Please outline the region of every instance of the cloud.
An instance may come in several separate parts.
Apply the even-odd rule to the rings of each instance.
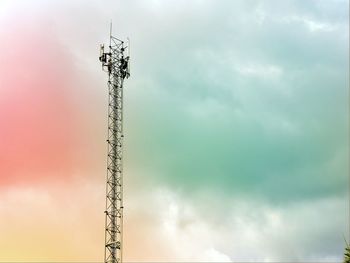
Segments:
[[[346,233],[346,218],[347,202],[346,197],[328,198],[285,205],[272,205],[263,201],[245,197],[239,198],[228,198],[213,191],[204,191],[194,196],[163,186],[137,186],[130,190],[130,184],[126,192],[124,222],[125,260],[129,262],[184,261],[226,262],[239,261],[254,261],[265,262],[278,261],[327,262],[331,259],[335,261],[341,260],[343,243],[342,235]],[[10,188],[1,192],[0,211],[2,215],[0,222],[1,235],[0,240],[1,260],[8,261],[28,260],[41,261],[57,260],[98,261],[102,256],[101,252],[103,243],[103,225],[104,183],[88,180],[73,182],[69,188],[62,183],[58,185],[43,184],[39,186]],[[21,234],[21,241],[27,245],[18,247],[18,230]],[[18,209],[25,217],[18,217]]]
[[[132,236],[126,235],[126,242],[133,240],[133,246],[138,247],[144,246],[151,249],[144,250],[138,254],[131,254],[129,249],[125,254],[129,261],[149,260],[156,261],[198,261],[229,262],[236,261],[281,262],[285,261],[304,262],[310,261],[327,262],[331,259],[337,261],[342,260],[342,236],[348,229],[344,228],[346,222],[347,198],[343,196],[338,198],[327,198],[311,201],[275,206],[260,200],[255,200],[247,198],[223,198],[207,191],[190,199],[184,192],[171,190],[160,186],[151,193],[144,189],[137,195],[129,195],[128,203],[133,207],[133,211],[127,210],[126,233]],[[144,227],[149,230],[145,236],[134,231],[127,231],[131,229],[130,221],[139,216],[146,219],[152,216],[153,220],[144,220]],[[167,252],[166,256],[154,253],[158,249]],[[153,248],[150,244],[154,244]]]
[[[17,173],[17,186],[24,180],[27,185],[3,194],[1,227],[6,260],[17,255],[17,240],[4,244],[7,238],[24,234],[10,232],[7,226],[16,223],[20,230],[25,229],[23,240],[29,245],[22,259],[37,259],[44,241],[53,246],[42,258],[46,260],[81,259],[88,256],[82,242],[89,247],[90,258],[99,258],[101,237],[99,217],[92,207],[101,207],[96,199],[102,200],[103,190],[93,188],[105,167],[105,134],[106,78],[98,63],[98,44],[108,37],[109,21],[113,17],[114,33],[122,38],[131,37],[131,77],[125,85],[125,130],[126,216],[125,255],[131,260],[210,260],[214,261],[243,260],[277,260],[298,261],[341,260],[342,235],[347,227],[346,215],[332,218],[345,210],[348,176],[348,15],[345,1],[219,1],[145,1],[107,1],[103,2],[91,1],[28,1],[25,6],[19,1],[9,4],[11,10],[1,17],[1,30],[6,36],[0,45],[9,52],[4,55],[9,67],[3,67],[0,88],[0,99],[9,98],[8,103],[1,103],[2,119],[9,123],[0,133],[3,145],[0,156],[10,166],[0,174],[3,186],[4,174]],[[43,189],[37,185],[46,178],[53,185],[57,182],[85,182],[90,186],[82,191],[80,183],[65,191],[63,186],[54,196],[49,195],[51,187]],[[90,222],[83,221],[91,215],[97,240],[90,236],[74,238],[75,233],[90,233]],[[19,104],[10,86],[14,80],[18,88],[27,87]],[[19,220],[18,207],[27,207],[28,221]],[[29,227],[39,231],[38,242],[31,242]],[[23,31],[28,45],[11,46],[20,44]],[[57,228],[54,236],[57,244],[46,234]],[[28,157],[34,159],[32,169],[28,169]],[[24,119],[28,120],[22,130],[20,125]],[[16,108],[29,103],[31,107]],[[26,19],[18,20],[24,13]],[[19,115],[11,115],[14,109]],[[29,82],[22,77],[29,76]]]
[[[157,12],[156,18],[144,23],[143,28],[154,28],[147,32],[147,47],[150,51],[143,54],[133,67],[137,80],[130,79],[128,95],[130,117],[126,125],[129,136],[129,153],[135,157],[139,166],[149,169],[149,173],[160,176],[159,180],[196,189],[208,186],[223,188],[230,194],[234,188],[235,192],[259,192],[275,200],[301,198],[346,192],[347,168],[346,163],[347,155],[344,150],[347,144],[347,92],[348,84],[347,63],[344,54],[347,41],[336,31],[323,31],[316,34],[298,24],[282,22],[281,18],[299,14],[315,24],[346,25],[346,20],[340,20],[333,16],[324,17],[326,10],[316,3],[304,5],[296,0],[274,6],[266,3],[248,2],[223,3],[217,6],[208,1],[201,5],[202,15],[187,12],[196,8],[198,4],[194,3],[183,9],[182,16],[178,15],[180,7],[173,14],[170,5],[163,4]],[[260,10],[268,17],[259,28],[254,19],[249,19],[256,14],[241,12],[248,8]],[[339,158],[342,167],[334,174],[329,166],[334,158]],[[288,183],[294,186],[280,191],[280,185]],[[138,131],[142,131],[142,136],[137,136]],[[337,11],[342,12],[339,4]]]
[[[252,64],[254,65],[238,65],[236,70],[241,74],[250,77],[263,77],[261,78],[268,77],[266,78],[273,77],[279,77],[282,73],[282,69],[277,66],[271,65],[256,65]]]

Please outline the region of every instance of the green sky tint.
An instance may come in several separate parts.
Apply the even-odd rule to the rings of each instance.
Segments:
[[[200,4],[194,2],[185,7],[183,2],[177,5],[159,3],[160,12],[145,9],[153,15],[152,19],[143,21],[141,27],[147,37],[147,42],[135,43],[135,53],[142,44],[144,53],[133,56],[142,57],[142,61],[135,61],[132,67],[137,78],[130,80],[130,87],[127,93],[129,116],[126,125],[129,135],[128,144],[130,148],[127,153],[132,155],[138,166],[164,183],[193,191],[203,188],[212,187],[228,194],[258,194],[272,200],[293,200],[345,194],[348,190],[348,87],[349,83],[348,66],[348,20],[346,2],[296,1],[235,1],[205,2]]]
[[[108,2],[113,8],[104,8],[93,1],[88,2],[95,8],[81,15],[83,21],[90,21],[88,14],[100,13],[98,22],[89,26],[103,40],[105,36],[100,28],[109,23],[108,17],[113,17],[114,31],[120,38],[131,38],[131,78],[127,80],[125,88],[125,188],[126,218],[147,218],[143,225],[130,223],[125,231],[138,229],[137,233],[149,233],[153,236],[139,234],[132,244],[142,247],[147,243],[156,250],[148,261],[239,261],[332,262],[341,260],[343,251],[343,237],[349,230],[348,217],[349,101],[348,44],[348,1],[304,1],[300,0],[270,1],[248,0],[241,1],[217,0],[189,1],[155,0],[149,1],[134,0],[130,1]],[[96,65],[96,53],[81,58]],[[157,251],[167,251],[168,258],[162,258]]]

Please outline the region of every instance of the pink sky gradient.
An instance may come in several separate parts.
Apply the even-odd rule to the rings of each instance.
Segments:
[[[75,64],[74,57],[57,36],[54,23],[38,9],[21,12],[18,3],[9,6],[0,19],[0,49],[4,51],[0,56],[0,198],[0,261],[23,260],[42,260],[46,261],[69,260],[99,261],[103,256],[103,227],[105,146],[103,138],[105,129],[96,125],[96,116],[90,103],[94,99],[89,89],[92,84],[90,78],[83,78],[84,72]],[[86,87],[86,94],[79,94]],[[18,244],[26,244],[21,249]],[[101,117],[105,116],[101,109]]]
[[[10,183],[33,183],[39,181],[70,177],[90,161],[85,158],[93,158],[88,153],[81,150],[91,147],[90,138],[89,120],[88,111],[84,112],[89,105],[79,102],[79,92],[86,83],[74,63],[74,58],[69,51],[58,39],[54,32],[54,27],[47,24],[48,19],[24,17],[19,21],[14,14],[2,20],[1,35],[3,36],[0,45],[1,50],[7,51],[1,53],[0,104],[0,118],[2,123],[0,131],[1,148],[0,155],[0,173],[1,177],[0,186]],[[80,96],[88,101],[88,92]]]

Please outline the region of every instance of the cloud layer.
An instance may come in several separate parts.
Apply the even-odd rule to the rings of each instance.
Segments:
[[[126,225],[129,235],[125,241],[128,248],[136,248],[139,254],[135,256],[129,253],[130,261],[136,261],[141,259],[145,261],[155,260],[153,261],[234,262],[331,262],[341,260],[342,249],[339,245],[342,241],[342,236],[337,234],[342,231],[342,226],[346,225],[346,213],[343,209],[348,205],[344,198],[325,198],[311,201],[280,206],[274,206],[260,200],[254,200],[247,198],[233,198],[223,203],[216,193],[207,192],[190,199],[184,193],[163,188],[154,189],[152,194],[140,191],[138,195],[131,195],[128,200],[132,208],[127,213],[128,220]],[[133,222],[141,214],[143,219],[143,231],[131,228]],[[147,246],[151,237],[153,246]],[[166,250],[166,254],[161,253]]]
[[[125,170],[126,203],[125,258],[130,261],[325,261],[341,261],[343,244],[342,236],[349,232],[348,217],[349,99],[348,46],[348,1],[257,1],[213,1],[140,1],[33,1],[3,1],[0,5],[0,31],[3,36],[0,46],[5,52],[1,54],[0,81],[0,163],[1,215],[0,260],[99,260],[103,249],[103,215],[107,92],[106,79],[97,60],[99,43],[107,40],[109,21],[113,19],[114,32],[122,38],[131,37],[131,77],[125,85],[125,129],[126,133]],[[29,244],[19,257],[18,238]],[[19,207],[25,208],[27,219],[23,222]],[[47,254],[43,254],[41,247],[46,247]],[[37,237],[35,242],[30,241],[32,236]]]
[[[288,1],[283,3],[254,1],[238,2],[223,1],[217,5],[210,1],[187,4],[181,2],[174,7],[169,3],[158,3],[152,7],[161,9],[152,20],[143,22],[141,34],[147,35],[147,40],[136,43],[135,50],[149,49],[142,61],[135,62],[134,73],[138,78],[130,81],[129,111],[138,111],[137,116],[131,115],[128,123],[131,135],[142,130],[143,136],[132,136],[137,139],[129,142],[134,154],[142,165],[156,167],[153,175],[159,175],[158,179],[176,183],[182,187],[198,188],[212,186],[226,189],[229,195],[232,191],[259,193],[273,199],[294,199],[347,192],[348,128],[347,100],[348,96],[347,49],[347,16],[342,10],[343,3],[333,3],[339,8],[327,14],[327,6],[316,1],[312,5],[297,1]],[[150,6],[141,12],[156,12]],[[149,149],[146,155],[141,149]],[[332,12],[338,12],[340,16],[335,16]]]

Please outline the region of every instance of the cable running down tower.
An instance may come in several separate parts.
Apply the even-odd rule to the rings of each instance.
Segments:
[[[100,55],[99,59],[102,64],[102,69],[108,73],[108,89],[109,93],[108,108],[108,135],[107,142],[108,146],[107,161],[107,174],[106,197],[105,224],[105,246],[104,263],[122,263],[123,239],[123,168],[122,162],[123,158],[123,88],[124,80],[130,76],[129,69],[129,47],[121,40],[110,34],[109,52],[105,52],[104,45],[100,45]]]

